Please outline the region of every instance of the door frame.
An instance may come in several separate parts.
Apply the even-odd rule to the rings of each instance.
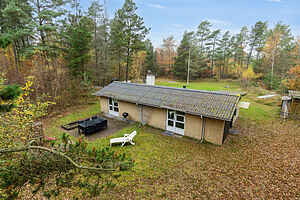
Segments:
[[[166,111],[167,118],[166,116],[166,130],[169,131],[173,132],[180,135],[184,136],[185,125],[186,119],[185,115],[177,114],[178,113],[175,113],[179,111],[168,109]],[[179,123],[183,123],[184,125],[184,129],[176,127],[176,122]],[[173,111],[174,113],[174,119],[169,119],[169,111]],[[183,117],[183,122],[177,120],[177,116],[179,116]],[[173,122],[173,126],[169,126],[168,122],[171,121]]]

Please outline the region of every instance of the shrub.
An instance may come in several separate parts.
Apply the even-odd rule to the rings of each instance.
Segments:
[[[273,80],[272,77],[272,75],[273,74],[269,73],[265,75],[264,78],[264,83],[267,89],[279,90],[278,89],[280,88],[281,82],[280,78],[274,74],[273,76]]]
[[[0,160],[1,164],[0,171],[0,199],[17,199],[22,188],[28,184],[33,188],[31,192],[34,195],[41,191],[40,194],[48,198],[59,196],[63,188],[80,188],[81,191],[85,191],[91,197],[99,195],[102,190],[114,187],[114,185],[111,178],[118,178],[118,174],[111,175],[107,172],[119,173],[118,172],[131,169],[133,165],[133,160],[124,154],[119,154],[108,147],[100,149],[91,148],[91,150],[87,148],[87,143],[83,138],[79,138],[75,143],[71,142],[68,135],[63,134],[61,138],[62,142],[53,143],[53,141],[43,141],[43,148],[50,149],[47,151],[36,149],[32,149],[24,150],[24,153],[17,155],[12,155],[6,152],[2,157],[0,153]],[[36,147],[31,145],[27,145],[27,147]],[[11,149],[12,152],[17,151],[16,149]],[[1,190],[4,191],[1,195]],[[67,157],[73,161],[71,162]]]

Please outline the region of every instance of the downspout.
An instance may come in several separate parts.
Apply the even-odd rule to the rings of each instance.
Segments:
[[[203,143],[205,138],[204,139],[205,135],[205,132],[206,118],[201,116],[202,120],[202,129],[201,138],[200,142]]]
[[[143,112],[143,105],[139,105],[140,107],[140,120],[143,125],[144,125],[144,121]]]
[[[239,116],[240,108],[241,107],[237,106],[235,115],[233,117],[231,123],[232,121],[232,125],[235,124],[235,123]]]

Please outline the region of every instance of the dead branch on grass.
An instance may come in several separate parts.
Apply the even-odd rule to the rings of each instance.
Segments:
[[[75,167],[80,169],[84,169],[94,171],[99,171],[112,172],[117,170],[115,169],[106,169],[102,168],[90,167],[83,166],[78,164],[74,161],[68,156],[61,152],[55,150],[40,146],[35,146],[27,145],[29,146],[25,146],[16,148],[12,148],[0,149],[0,154],[9,153],[19,152],[33,150],[39,150],[46,151],[51,153],[62,157],[66,159]]]

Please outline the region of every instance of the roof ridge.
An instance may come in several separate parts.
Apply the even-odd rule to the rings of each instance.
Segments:
[[[131,85],[147,87],[158,88],[162,88],[175,90],[186,91],[192,92],[196,92],[201,93],[199,92],[206,93],[220,95],[237,96],[236,94],[233,94],[229,92],[223,91],[217,91],[201,90],[192,89],[182,88],[170,87],[166,86],[150,85],[134,83],[128,83],[119,81],[115,81],[112,83],[119,83],[127,85]]]

